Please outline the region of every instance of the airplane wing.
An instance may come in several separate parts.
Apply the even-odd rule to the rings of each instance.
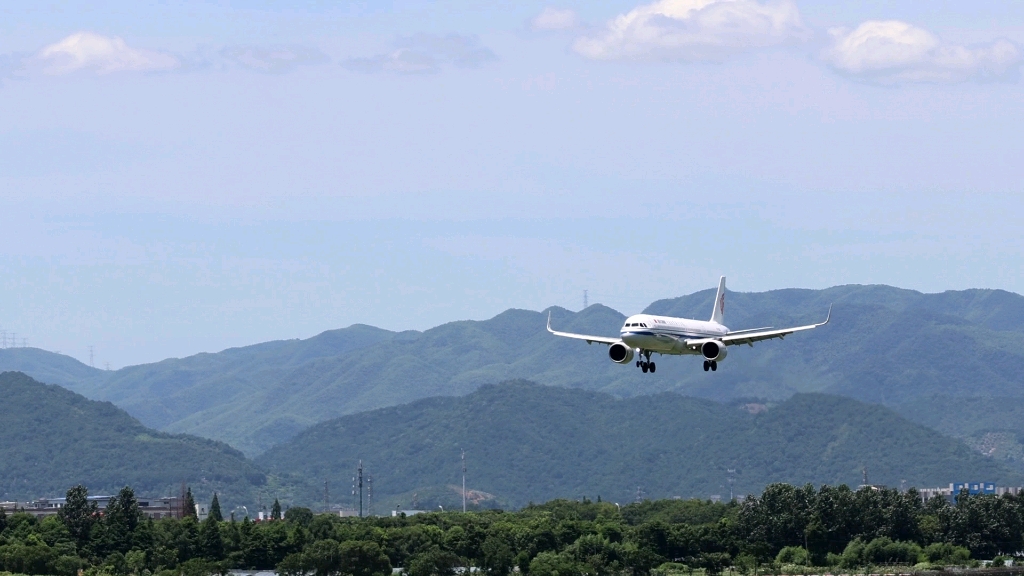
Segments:
[[[606,337],[585,335],[572,333],[562,332],[553,330],[550,325],[551,315],[549,310],[547,325],[547,330],[554,335],[564,337],[588,341],[586,342],[589,344],[595,342],[609,345],[620,341],[620,338],[612,338]]]
[[[740,331],[729,333],[722,337],[715,339],[722,342],[728,346],[733,345],[747,344],[752,346],[753,342],[777,338],[783,338],[788,335],[796,332],[808,330],[827,324],[830,319],[832,306],[830,305],[826,320],[820,323],[797,327],[773,330],[766,330]],[[686,344],[690,346],[698,345],[710,339],[703,339],[699,340],[688,340]]]

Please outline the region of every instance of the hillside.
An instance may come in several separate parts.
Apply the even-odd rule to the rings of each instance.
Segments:
[[[266,476],[239,452],[222,443],[192,436],[161,433],[145,427],[122,410],[107,402],[92,401],[55,385],[42,384],[21,373],[4,371],[0,376],[0,393],[4,399],[4,410],[0,411],[0,500],[23,500],[32,498],[63,496],[67,488],[82,483],[94,494],[112,494],[125,485],[131,485],[139,495],[154,496],[177,494],[183,481],[189,484],[199,499],[208,499],[214,491],[221,493],[225,506],[238,501],[252,502],[255,488],[266,483]]]
[[[310,425],[337,416],[408,402],[429,396],[466,394],[487,383],[522,377],[544,384],[607,392],[622,397],[670,391],[717,400],[751,397],[780,400],[800,392],[826,392],[891,406],[904,406],[932,396],[1024,399],[1024,297],[995,289],[926,294],[884,286],[853,286],[814,290],[787,289],[761,293],[728,292],[727,323],[732,328],[783,326],[822,320],[830,302],[835,304],[831,323],[822,329],[734,350],[717,373],[705,374],[695,358],[660,358],[656,376],[609,362],[604,346],[557,338],[544,331],[545,313],[511,309],[489,320],[452,322],[426,331],[397,333],[359,325],[327,332],[309,339],[273,342],[106,372],[84,374],[76,380],[70,370],[56,370],[40,359],[29,374],[58,374],[52,379],[90,398],[113,401],[146,424],[165,431],[186,432],[222,440],[253,456]],[[594,305],[578,313],[552,308],[553,323],[559,329],[597,334],[616,334],[625,316],[604,306]],[[704,318],[709,314],[714,291],[706,290],[685,297],[654,302],[647,312]],[[0,351],[0,370],[8,366],[10,351]],[[957,412],[955,402],[940,409]],[[54,364],[67,359],[48,354]]]
[[[638,485],[647,498],[728,496],[729,469],[734,470],[736,494],[757,493],[769,482],[861,484],[862,467],[868,467],[871,482],[897,486],[905,479],[909,486],[939,486],[966,477],[1016,484],[1022,475],[974,452],[961,443],[906,420],[886,408],[823,394],[799,394],[764,411],[742,403],[730,405],[668,393],[618,400],[606,394],[544,386],[518,381],[486,386],[467,396],[425,399],[409,404],[348,416],[321,423],[259,457],[256,463],[305,487],[290,496],[295,502],[321,502],[324,478],[346,488],[360,458],[364,461],[379,503],[409,508],[416,493],[421,507],[454,506],[460,502],[460,448],[468,453],[468,489],[492,495],[478,504],[521,506],[531,501],[588,496],[622,503],[634,500]]]

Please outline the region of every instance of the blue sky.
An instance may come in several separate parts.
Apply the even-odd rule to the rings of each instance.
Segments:
[[[253,2],[6,3],[0,10],[0,317],[0,328],[36,346],[86,359],[93,344],[97,366],[115,367],[274,339],[304,337],[359,321],[392,329],[422,329],[451,320],[486,318],[509,308],[580,307],[583,294],[628,313],[654,300],[712,287],[721,273],[737,291],[879,282],[928,292],[986,286],[1024,293],[1022,215],[1024,3],[1005,1],[786,2],[747,0],[664,0],[660,2]]]

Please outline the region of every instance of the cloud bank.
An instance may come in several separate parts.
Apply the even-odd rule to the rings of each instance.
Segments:
[[[753,48],[773,46],[804,38],[807,34],[798,11],[792,0],[761,2],[754,0],[663,0],[638,7],[609,21],[601,32],[594,36],[579,38],[573,45],[574,50],[585,57],[601,60],[633,59],[638,60],[717,61],[730,54]]]
[[[530,27],[534,30],[541,31],[564,30],[576,28],[579,24],[578,16],[572,9],[558,9],[550,6],[544,8],[544,10],[530,21]]]
[[[497,56],[489,49],[483,46],[473,37],[454,35],[440,36],[420,34],[412,37],[402,39],[397,42],[395,51],[366,58],[351,58],[341,64],[350,70],[368,73],[390,72],[400,74],[413,74],[438,73],[445,64],[461,68],[476,68],[488,62],[497,60]]]
[[[837,71],[859,79],[886,84],[906,82],[961,82],[974,79],[991,80],[1015,76],[1022,61],[1022,53],[1018,46],[1006,40],[1000,40],[988,45],[971,47],[945,43],[928,31],[899,20],[867,21],[851,31],[839,28],[829,30],[834,42],[824,55],[824,59]]]
[[[33,58],[41,64],[44,73],[55,75],[66,74],[82,70],[91,70],[101,74],[120,72],[141,72],[170,70],[180,67],[178,59],[168,54],[130,47],[120,37],[108,37],[89,32],[77,32],[55,43],[45,47]]]

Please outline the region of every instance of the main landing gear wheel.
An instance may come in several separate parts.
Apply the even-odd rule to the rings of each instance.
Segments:
[[[710,370],[710,362],[706,360],[705,360],[703,364],[704,371],[706,372]]]
[[[712,371],[717,371],[717,361],[712,360],[711,362],[710,360],[711,370]]]
[[[649,363],[649,371],[652,373],[654,373],[656,368],[656,366],[654,362],[653,361]]]
[[[649,370],[649,366],[648,362],[644,361],[642,362],[641,363],[641,368],[643,373],[647,373]]]

